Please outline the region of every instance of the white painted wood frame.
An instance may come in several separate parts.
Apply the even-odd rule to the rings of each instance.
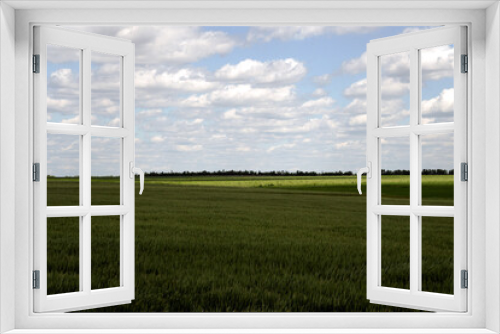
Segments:
[[[34,54],[40,55],[40,73],[34,74],[34,161],[40,163],[40,181],[34,183],[34,270],[40,270],[40,289],[34,289],[34,312],[62,312],[128,303],[134,298],[134,179],[129,177],[129,162],[134,162],[134,126],[135,122],[134,101],[134,79],[135,57],[134,44],[126,40],[54,27],[36,26],[34,30]],[[80,50],[80,124],[47,123],[47,45],[55,45]],[[47,295],[47,217],[80,217],[80,250],[79,263],[80,291],[76,292]],[[73,135],[79,138],[80,206],[47,206],[47,134],[58,134]],[[121,60],[121,110],[120,114],[121,124],[119,128],[97,126],[91,125],[91,52],[96,52],[119,56]],[[91,290],[91,232],[92,216],[120,215],[120,287]],[[91,140],[92,136],[121,138],[120,153],[120,205],[95,206],[91,204]]]
[[[367,179],[367,297],[374,303],[426,310],[466,312],[467,308],[467,290],[461,287],[461,270],[467,270],[467,182],[461,182],[460,167],[462,163],[467,163],[467,73],[461,73],[461,54],[467,54],[466,27],[450,26],[395,36],[371,41],[367,47],[367,161],[372,167],[372,177]],[[421,99],[421,79],[420,50],[443,45],[454,45],[454,123],[422,124],[420,103]],[[453,295],[434,293],[422,291],[421,246],[422,216],[437,217],[454,217],[454,274]],[[454,207],[423,206],[421,200],[421,185],[422,157],[420,135],[450,133],[454,134]],[[381,127],[381,113],[380,109],[381,91],[381,56],[408,51],[410,62],[410,122],[409,126]],[[395,215],[410,217],[410,290],[382,286],[382,244],[381,227],[383,215]],[[381,205],[381,140],[388,137],[409,137],[410,149],[410,205]]]

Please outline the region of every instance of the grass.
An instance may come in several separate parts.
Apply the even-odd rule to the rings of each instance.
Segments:
[[[211,177],[170,177],[148,179],[143,196],[136,195],[136,299],[130,304],[93,310],[103,312],[380,312],[409,310],[372,304],[366,299],[366,197],[357,195],[355,177]],[[426,291],[452,293],[453,277],[453,221],[447,218],[424,218],[422,233],[422,253],[423,287]],[[71,218],[58,218],[62,223],[54,224],[49,236],[49,254],[63,254],[49,257],[49,290],[60,293],[78,290],[78,229],[69,223]],[[382,285],[409,288],[409,230],[408,217],[382,217]],[[92,229],[92,288],[115,286],[118,279],[116,259],[119,247],[119,238],[112,217],[92,217],[101,220]],[[451,176],[424,176],[422,189],[427,205],[452,205],[453,183]],[[49,179],[48,205],[68,205],[78,201],[78,180]],[[383,176],[382,196],[395,204],[407,201],[405,186],[409,177]],[[94,180],[92,194],[97,203],[109,203],[109,194],[116,194],[118,187],[117,179],[110,178]]]

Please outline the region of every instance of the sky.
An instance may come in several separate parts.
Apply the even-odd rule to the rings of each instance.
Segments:
[[[132,40],[136,50],[135,87],[136,123],[136,165],[147,171],[255,170],[354,171],[365,165],[366,143],[366,44],[371,40],[421,30],[429,27],[298,26],[238,27],[164,26],[108,27],[75,27],[71,28]],[[48,122],[79,123],[79,51],[49,45],[47,66],[48,94]],[[422,50],[422,123],[453,122],[453,45]],[[407,53],[382,56],[382,95],[381,102],[382,126],[407,125],[409,121],[409,63]],[[119,61],[117,57],[92,53],[92,125],[119,126]],[[60,176],[78,174],[78,139],[71,136],[48,135],[48,174]],[[453,168],[453,135],[422,137],[423,168]],[[92,144],[92,175],[116,175],[119,171],[119,143],[112,139],[94,138]],[[408,169],[408,139],[382,141],[382,169]]]

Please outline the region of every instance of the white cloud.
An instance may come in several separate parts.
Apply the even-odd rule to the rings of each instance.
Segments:
[[[290,144],[285,144],[275,145],[270,147],[265,151],[268,153],[270,153],[276,150],[283,149],[288,149],[293,148],[297,145],[294,143],[288,143]]]
[[[423,81],[431,80],[435,81],[444,78],[453,78],[454,60],[454,48],[449,45],[445,45],[421,50],[421,62]]]
[[[385,127],[390,126],[409,125],[409,117],[410,113],[405,103],[402,99],[392,99],[390,100],[384,100],[381,104],[381,125]]]
[[[330,97],[323,97],[315,100],[311,100],[307,101],[302,104],[302,107],[307,108],[323,108],[332,106],[335,102],[335,100]]]
[[[95,33],[118,37],[130,40],[135,44],[137,65],[156,65],[160,64],[175,65],[185,64],[198,61],[204,58],[216,55],[226,55],[241,43],[225,32],[212,29],[204,29],[198,26],[145,26],[119,27],[95,27],[89,26],[71,27],[75,29],[89,31]]]
[[[381,89],[382,99],[389,99],[403,96],[409,94],[409,82],[402,82],[399,78],[387,77],[382,78]],[[346,97],[359,98],[366,98],[367,90],[367,79],[365,78],[360,80],[353,83],[348,87],[343,92]]]
[[[226,119],[241,119],[242,117],[241,115],[237,114],[237,110],[235,109],[231,109],[225,112],[224,111],[223,118]]]
[[[328,85],[331,81],[333,76],[330,74],[324,74],[322,75],[321,75],[313,77],[313,82],[317,84],[318,85],[323,86]]]
[[[120,127],[121,125],[121,119],[118,117],[113,119],[106,125],[113,127]]]
[[[295,100],[295,95],[294,86],[286,86],[274,88],[261,88],[253,87],[248,84],[242,84],[240,85],[228,85],[220,89],[217,89],[209,93],[200,95],[191,95],[180,103],[181,106],[190,107],[206,107],[214,105],[223,106],[250,105],[264,105],[269,103],[284,102]]]
[[[150,142],[156,143],[160,143],[165,141],[165,138],[161,137],[163,136],[158,135],[157,136],[153,136],[150,140],[152,141]]]
[[[354,98],[349,104],[349,105],[344,108],[344,111],[348,113],[353,114],[365,113],[367,112],[367,108],[366,101],[364,98]]]
[[[162,113],[162,110],[158,108],[154,109],[149,109],[143,110],[136,114],[137,117],[154,117]]]
[[[235,65],[227,64],[215,72],[215,77],[220,80],[226,81],[250,83],[283,84],[288,84],[296,82],[302,79],[306,75],[307,71],[303,63],[291,58],[275,60],[265,62],[249,59],[244,60]]]
[[[316,88],[312,94],[313,96],[318,97],[324,96],[328,94],[327,93],[325,89],[321,88],[317,88],[317,90]]]
[[[438,80],[453,76],[454,54],[453,46],[446,45],[421,50],[421,63],[423,76],[423,80]],[[382,77],[400,77],[402,81],[409,82],[409,56],[407,52],[385,55],[381,57],[382,71]],[[352,75],[366,72],[367,60],[366,51],[361,56],[343,62],[339,69],[339,73]]]
[[[215,88],[219,86],[218,82],[209,81],[203,71],[189,68],[183,68],[175,71],[165,71],[161,72],[157,69],[149,69],[137,70],[135,74],[135,84],[137,89],[141,89],[150,91],[164,90],[171,90],[189,92],[204,92]]]
[[[198,61],[204,58],[214,55],[223,55],[228,53],[234,49],[237,45],[237,41],[224,32],[212,30],[204,31],[201,27],[171,26],[158,26],[154,27],[148,26],[138,26],[121,29],[116,35],[120,37],[132,40],[136,45],[136,62],[143,64],[156,64],[164,62],[175,64],[183,64]]]
[[[454,91],[453,87],[448,89],[445,89],[437,96],[428,100],[423,100],[421,103],[422,117],[424,122],[426,119],[428,123],[429,122],[435,121],[435,118],[447,118],[443,121],[453,121],[454,103]]]
[[[175,148],[177,151],[186,152],[192,152],[199,151],[203,149],[203,146],[198,144],[196,145],[176,145]]]
[[[351,85],[344,90],[343,94],[347,97],[351,97],[366,98],[367,90],[367,79],[365,78],[351,84]]]
[[[334,27],[330,26],[291,26],[269,27],[264,27],[252,27],[249,32],[247,38],[248,41],[259,41],[268,42],[274,39],[277,39],[285,41],[292,40],[302,40],[309,38],[326,34],[340,35],[351,34],[362,34],[371,32],[379,28],[376,27],[348,26],[338,26]]]
[[[354,126],[361,125],[365,125],[367,121],[367,115],[365,114],[361,114],[353,117],[349,119],[349,125]]]
[[[340,72],[343,73],[352,74],[356,74],[361,73],[366,71],[367,57],[366,52],[364,52],[360,57],[351,59],[342,63],[341,66]]]
[[[63,114],[73,114],[78,113],[79,108],[78,103],[78,101],[67,99],[56,99],[52,98],[49,96],[47,96],[47,108],[49,113],[51,113],[55,112]]]
[[[62,119],[61,123],[62,122],[64,124],[79,124],[80,122],[80,116],[78,115],[74,117],[69,119]]]

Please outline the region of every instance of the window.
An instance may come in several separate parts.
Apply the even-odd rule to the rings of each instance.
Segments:
[[[495,29],[484,31],[484,22],[489,27],[496,25],[495,8],[484,9],[488,4],[469,3],[466,11],[464,3],[445,4],[440,2],[435,4],[447,9],[426,8],[424,3],[399,4],[412,8],[388,10],[382,9],[333,10],[329,8],[279,11],[268,8],[264,10],[180,10],[173,8],[166,10],[119,10],[105,11],[101,9],[87,10],[18,10],[16,17],[16,150],[23,153],[16,154],[16,213],[15,230],[16,328],[88,328],[193,328],[237,328],[241,327],[280,328],[353,328],[378,328],[382,327],[401,328],[419,328],[424,332],[428,328],[474,328],[483,332],[485,327],[495,329],[495,315],[485,313],[485,307],[495,307],[495,297],[491,294],[485,296],[485,289],[492,289],[499,283],[493,274],[486,277],[485,262],[494,274],[496,259],[491,257],[498,241],[494,226],[491,222],[492,207],[484,194],[484,185],[489,191],[489,199],[496,198],[495,181],[497,177],[492,174],[489,182],[485,184],[484,169],[484,142],[494,156],[497,141],[486,140],[485,129],[495,129],[493,122],[486,122],[485,115],[496,120],[493,106],[496,94],[491,91],[497,84],[497,70],[493,67],[484,73],[484,64],[493,65],[498,63],[498,56],[491,50],[497,43],[494,34]],[[398,24],[405,21],[414,24],[452,24],[468,22],[470,40],[468,49],[473,51],[470,61],[472,71],[477,70],[476,74],[467,76],[470,89],[468,104],[473,108],[469,114],[468,131],[471,135],[469,163],[475,165],[470,170],[469,194],[474,194],[468,214],[472,219],[468,227],[469,248],[468,265],[470,272],[468,310],[467,314],[421,314],[392,316],[355,314],[347,316],[322,314],[307,316],[212,315],[195,315],[187,317],[176,315],[165,316],[113,315],[63,315],[57,314],[31,315],[31,265],[32,243],[31,181],[26,177],[31,174],[31,166],[30,121],[32,110],[29,91],[31,86],[28,66],[31,62],[30,24],[34,22],[46,24],[79,23],[83,22],[121,24],[125,22],[160,22],[168,24],[173,22],[230,24],[236,22],[244,24],[280,24],[291,23],[302,24],[312,21],[323,24],[327,23],[366,22],[372,24]],[[485,217],[484,204],[486,200],[488,210]],[[14,250],[14,246],[3,242],[9,249]],[[99,6],[109,6],[109,3],[99,2]],[[5,252],[1,254],[3,262],[7,256]],[[492,84],[492,88],[485,86],[485,81]],[[61,3],[56,6],[68,6]],[[10,273],[3,270],[3,275]]]
[[[35,247],[34,274],[39,287],[34,290],[34,312],[66,311],[131,302],[134,297],[134,95],[133,81],[134,61],[134,45],[128,41],[66,30],[61,28],[35,27],[35,54],[39,57],[35,77],[35,143],[34,158],[38,163],[35,171],[39,180],[34,186],[35,225],[34,238]],[[92,188],[98,180],[92,170],[93,163],[100,158],[105,160],[111,174],[120,178],[119,189],[110,194],[111,202],[98,202]],[[72,82],[61,80],[58,70],[48,77],[48,66],[54,66],[54,57],[64,58],[67,69],[76,79]],[[109,66],[118,75],[111,75],[113,82],[104,82],[103,78],[91,77],[91,69],[95,66]],[[101,275],[94,275],[99,269],[98,259],[104,256],[112,258],[108,261],[116,262],[115,271],[106,273],[107,277],[99,279]],[[62,95],[61,101],[72,106],[71,124],[61,122],[61,109],[52,96]],[[73,174],[79,181],[76,188],[69,182],[48,183],[47,178]],[[104,100],[109,110],[114,112],[112,125],[107,122],[103,125],[99,108]],[[65,269],[66,279],[57,279],[57,271],[53,270],[61,257],[66,259]],[[117,95],[113,100],[106,98],[105,93]],[[115,101],[115,105],[110,108],[109,101]],[[114,64],[107,65],[111,56]],[[100,242],[101,237],[111,239]]]
[[[368,263],[367,294],[372,302],[390,305],[403,305],[423,309],[466,311],[466,291],[461,285],[462,270],[467,270],[466,182],[461,181],[461,163],[467,163],[466,130],[466,74],[461,70],[462,56],[466,54],[465,27],[445,27],[373,41],[368,46],[368,97],[367,160],[372,169],[367,188],[367,234]],[[428,275],[424,253],[431,234],[424,232],[433,228],[437,233],[452,236],[453,275],[452,286],[445,294],[426,286],[424,278]],[[428,163],[425,157],[430,145],[431,150],[437,150],[444,159],[440,162],[454,168],[454,202],[450,203],[434,203],[427,198],[429,191],[422,187],[423,169]],[[382,169],[394,158],[409,159],[409,203],[390,203],[382,186]],[[453,73],[452,87],[442,91],[450,97],[432,103],[447,103],[447,108],[441,108],[437,114],[430,114],[436,110],[421,102],[430,80],[436,81],[445,76],[441,73],[434,73],[431,69],[447,57],[452,57],[454,66],[448,70]],[[384,78],[384,71],[401,71],[400,86],[409,85],[409,113],[402,109],[398,115],[383,114],[388,94],[394,83]],[[392,252],[407,252],[399,265],[410,269],[402,274],[403,284],[384,280],[392,265],[384,259]],[[405,246],[391,246],[396,240],[391,240],[391,230],[399,228],[405,224],[410,234],[403,242]],[[398,58],[404,58],[403,68],[394,68]],[[444,224],[449,226],[439,231],[435,229]],[[442,244],[442,252],[446,252],[446,245]],[[399,117],[394,126],[394,116]],[[435,160],[442,160],[434,156]]]

